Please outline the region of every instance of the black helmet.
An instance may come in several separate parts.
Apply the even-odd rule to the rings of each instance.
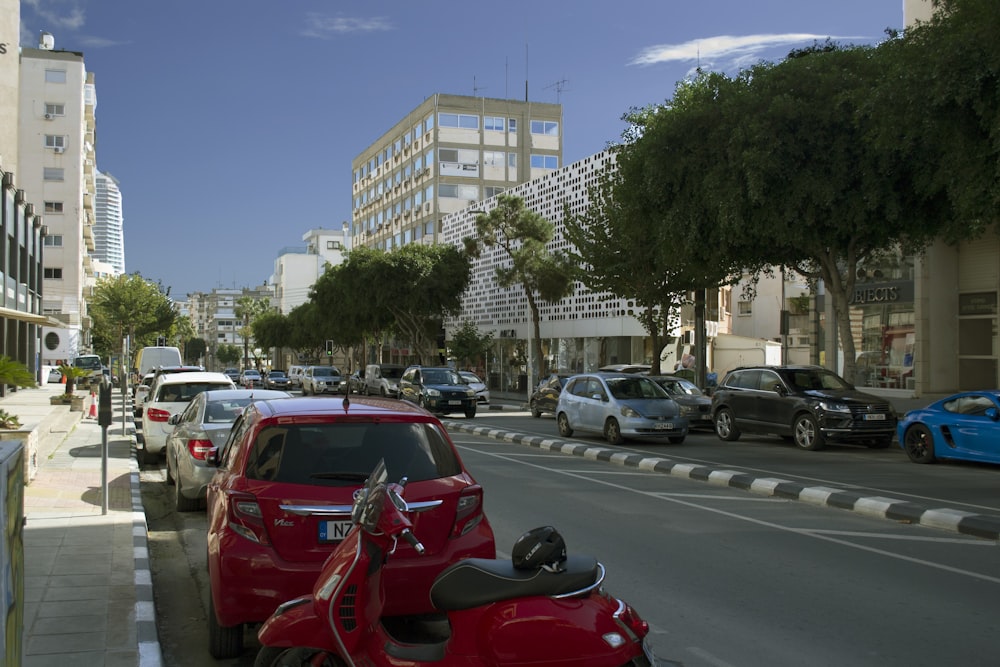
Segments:
[[[512,550],[512,561],[515,568],[523,570],[533,570],[544,568],[553,571],[560,571],[567,557],[566,545],[560,533],[550,525],[530,530],[522,535],[514,544]]]

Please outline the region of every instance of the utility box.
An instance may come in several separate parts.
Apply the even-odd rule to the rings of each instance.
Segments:
[[[22,637],[24,629],[24,585],[25,569],[24,546],[24,494],[25,478],[24,447],[22,441],[8,440],[0,442],[0,618],[5,626],[0,634],[0,665],[22,665]]]

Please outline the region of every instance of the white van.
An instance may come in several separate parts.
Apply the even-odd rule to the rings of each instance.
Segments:
[[[140,379],[160,366],[178,366],[183,365],[180,351],[177,347],[157,346],[148,346],[140,349],[137,354],[135,364],[133,369],[138,375]]]
[[[364,395],[377,395],[394,398],[398,397],[399,391],[398,383],[405,369],[402,365],[386,363],[380,364],[370,364],[366,366],[364,391]]]
[[[291,365],[287,374],[290,382],[291,388],[298,389],[302,389],[302,380],[305,368],[305,366],[297,365]]]

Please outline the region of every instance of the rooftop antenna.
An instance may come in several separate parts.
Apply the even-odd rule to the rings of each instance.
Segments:
[[[545,87],[545,89],[549,89],[553,88],[556,90],[557,98],[557,104],[560,103],[561,93],[566,90],[565,85],[569,81],[564,78]]]
[[[474,96],[478,96],[478,92],[481,90],[485,90],[487,86],[478,86],[476,82],[476,78],[474,75],[473,80],[473,90]]]

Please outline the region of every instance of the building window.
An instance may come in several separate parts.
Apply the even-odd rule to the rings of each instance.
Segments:
[[[44,246],[53,247],[62,247],[63,243],[63,235],[48,235],[44,237]]]
[[[463,114],[439,113],[438,121],[440,127],[449,127],[467,129],[479,129],[479,116]]]
[[[503,167],[505,162],[505,153],[502,151],[483,151],[483,164],[487,167]]]
[[[472,185],[442,184],[439,187],[439,196],[442,198],[454,198],[470,200],[474,200],[478,199],[479,191],[478,186]]]
[[[43,180],[48,181],[64,181],[64,168],[52,168],[46,167],[43,171]]]
[[[484,119],[484,129],[503,132],[505,129],[505,118],[501,117],[494,117],[486,116]]]
[[[550,155],[532,154],[531,157],[531,168],[553,169],[553,170],[558,168],[558,156]]]
[[[479,154],[478,150],[461,149],[448,149],[442,148],[438,150],[440,162],[440,175],[445,176],[457,176],[478,177],[479,173]]]
[[[511,117],[508,121],[508,131],[512,134],[516,134],[517,130],[517,120]]]
[[[742,301],[738,301],[738,316],[747,316],[752,314],[752,301]]]
[[[552,121],[536,121],[532,120],[530,126],[530,130],[532,134],[536,134],[554,136],[558,136],[559,132],[559,123]]]
[[[486,199],[493,197],[502,193],[505,189],[504,187],[496,186],[484,186],[484,195]]]
[[[508,167],[515,169],[517,168],[517,153],[512,152],[508,153],[507,160]]]
[[[45,113],[47,117],[65,116],[65,107],[63,104],[49,103],[45,103]]]
[[[65,148],[66,144],[66,137],[62,135],[45,135],[45,148]]]
[[[339,241],[331,240],[327,240],[327,249],[334,250],[338,250],[342,247]]]
[[[50,268],[46,267],[43,271],[43,277],[46,279],[62,279],[62,268]]]
[[[66,83],[66,70],[54,69],[45,69],[45,81],[49,83]]]
[[[44,213],[49,214],[59,214],[63,213],[63,202],[46,201],[44,204]]]

